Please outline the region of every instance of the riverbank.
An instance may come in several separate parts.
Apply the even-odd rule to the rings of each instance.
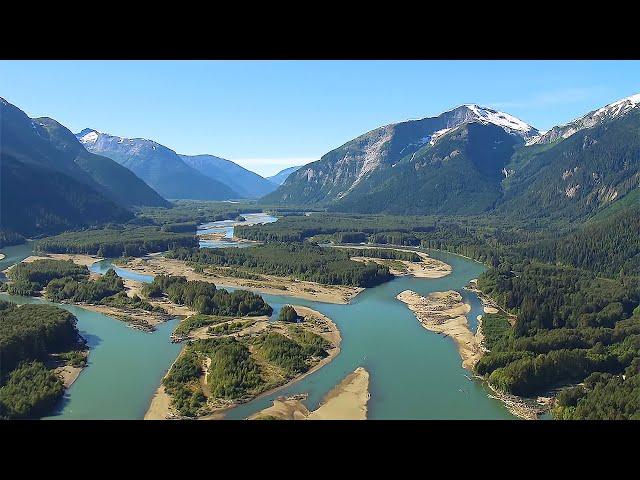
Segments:
[[[161,275],[185,276],[189,280],[198,280],[213,283],[218,286],[242,289],[264,294],[291,296],[313,301],[338,304],[347,304],[365,288],[339,285],[325,285],[313,282],[295,280],[288,278],[264,274],[260,274],[261,280],[251,280],[216,274],[199,273],[185,261],[166,258],[162,256],[147,256],[140,258],[132,259],[126,262],[122,267],[142,274],[154,276]]]
[[[283,383],[252,397],[247,397],[231,402],[224,402],[224,405],[216,405],[205,415],[201,415],[198,419],[207,420],[224,418],[224,414],[236,406],[276,392],[297,382],[331,362],[340,352],[341,335],[337,325],[328,317],[310,308],[298,305],[293,305],[294,309],[304,320],[297,324],[306,331],[317,334],[329,342],[332,347],[327,349],[327,356],[321,359],[305,372]],[[202,339],[222,336],[239,338],[254,337],[268,330],[288,336],[288,324],[281,322],[272,322],[266,317],[244,317],[237,319],[230,319],[226,323],[242,320],[256,320],[247,327],[228,335],[214,335],[207,333],[207,327],[200,328],[190,332],[188,339]],[[161,382],[154,395],[144,417],[147,420],[161,420],[181,417],[173,409],[171,405],[171,397],[165,390]],[[184,354],[185,348],[183,347],[176,361]],[[171,371],[171,366],[165,376]]]
[[[515,324],[516,316],[512,314],[507,312],[503,309],[490,297],[480,290],[477,285],[477,279],[470,280],[468,285],[463,288],[476,294],[480,300],[483,306],[483,310],[485,314],[490,314],[501,313],[505,315],[508,319],[512,326]]]
[[[481,326],[481,319],[476,334],[470,330],[466,316],[470,310],[470,306],[462,302],[462,296],[456,291],[435,292],[423,297],[412,291],[406,290],[398,294],[396,298],[406,304],[416,317],[423,327],[431,331],[451,337],[455,342],[462,359],[462,367],[471,371],[483,354]]]
[[[38,260],[71,260],[76,264],[85,266],[88,268],[94,263],[103,259],[102,257],[80,254],[56,254],[42,253],[44,254],[30,255],[19,262],[6,268],[2,272],[6,274],[19,263],[31,263]]]
[[[382,265],[388,266],[390,273],[396,276],[411,275],[418,278],[428,278],[432,279],[441,278],[452,273],[452,267],[446,263],[431,257],[427,254],[423,252],[398,248],[387,248],[391,250],[416,254],[421,257],[421,261],[417,262],[402,260],[397,260],[381,259],[373,257],[352,257],[351,260],[365,263],[372,262]],[[367,246],[356,246],[351,248],[362,249],[373,248]],[[395,267],[395,265],[403,265],[401,269]],[[336,246],[336,248],[346,248],[348,247]],[[377,249],[382,247],[374,247]]]
[[[176,317],[172,315],[166,313],[154,312],[138,309],[131,309],[120,307],[114,307],[106,305],[81,303],[69,303],[91,311],[100,313],[124,322],[129,326],[147,332],[153,332],[158,325]]]
[[[81,354],[85,359],[85,366],[74,366],[69,362],[59,364],[53,368],[54,373],[60,377],[66,390],[77,380],[77,379],[82,372],[86,367],[86,361],[89,354],[89,349],[81,350]],[[58,363],[60,361],[54,358],[54,362]]]
[[[463,303],[460,294],[454,291],[432,293],[426,297],[422,297],[414,292],[410,291],[403,291],[396,297],[407,304],[424,327],[431,331],[449,336],[454,340],[463,361],[461,366],[472,371],[477,363],[487,350],[483,343],[484,337],[482,331],[482,315],[478,315],[478,325],[475,334],[470,330],[465,314],[470,311],[469,306]],[[513,415],[526,420],[536,420],[540,414],[544,413],[546,397],[532,398],[526,398],[513,395],[497,390],[490,383],[486,383],[492,393],[488,397],[501,401]],[[492,304],[490,298],[488,303],[482,302],[486,313],[496,313],[503,310],[495,308],[495,312],[491,311]]]
[[[164,309],[166,313],[149,311],[136,308],[119,307],[94,303],[62,301],[61,303],[77,306],[90,311],[101,313],[126,323],[132,328],[147,332],[153,332],[158,325],[178,316],[190,315],[196,313],[185,307],[176,305],[169,301],[152,299],[148,302]],[[40,260],[56,260],[73,261],[75,264],[90,267],[95,263],[104,260],[101,256],[80,254],[47,254],[30,255],[18,263],[30,263]],[[123,279],[126,293],[130,297],[139,296],[144,283],[127,279]],[[90,278],[97,279],[101,275],[91,272]],[[16,265],[12,265],[4,271],[6,273]],[[44,289],[40,294],[44,296]]]
[[[197,234],[198,240],[211,241],[215,241],[231,243],[246,244],[250,244],[257,245],[261,243],[261,242],[245,239],[233,236],[231,237],[227,237],[225,232],[214,232],[212,233],[207,233]]]
[[[367,420],[367,404],[370,398],[369,387],[369,373],[363,367],[359,367],[348,375],[328,393],[319,407],[313,411],[309,411],[303,402],[307,396],[301,395],[289,397],[280,397],[273,401],[273,405],[249,417],[249,419],[268,420]]]

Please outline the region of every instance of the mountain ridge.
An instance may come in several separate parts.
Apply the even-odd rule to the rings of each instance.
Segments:
[[[104,133],[87,127],[75,135],[88,151],[106,156],[132,171],[163,196],[172,199],[215,200],[225,200],[239,197],[238,193],[228,186],[205,175],[185,163],[175,151],[153,140],[141,138],[128,138]]]
[[[111,221],[122,222],[134,217],[127,207],[142,197],[144,203],[154,206],[165,206],[166,201],[135,176],[105,157],[94,156],[85,150],[68,130],[56,121],[48,118],[31,119],[22,110],[0,97],[0,129],[2,133],[0,147],[1,189],[0,208],[1,230],[31,236],[58,232],[66,229],[94,225]],[[119,182],[125,182],[132,190],[126,193],[118,189]]]
[[[180,158],[188,165],[213,179],[221,182],[230,187],[243,198],[259,198],[273,191],[276,187],[272,182],[256,173],[241,166],[230,160],[208,154],[190,155],[179,154]]]
[[[638,161],[640,150],[636,137],[640,122],[640,93],[617,101],[589,112],[573,122],[542,132],[510,115],[470,104],[460,106],[442,113],[438,116],[386,125],[360,135],[292,173],[277,190],[262,199],[265,204],[313,204],[334,211],[361,213],[426,214],[473,214],[495,211],[504,215],[559,216],[570,220],[586,217],[638,188],[640,181]],[[452,194],[465,197],[466,206],[452,198]]]
[[[469,123],[478,123],[484,125],[494,125],[513,137],[515,142],[523,144],[538,133],[535,128],[508,114],[473,104],[457,106],[436,116],[394,123],[379,127],[361,135],[322,156],[320,160],[307,164],[291,174],[277,190],[263,198],[264,202],[305,204],[312,203],[327,204],[339,201],[347,196],[362,182],[376,171],[396,164],[408,156],[414,155],[426,146],[433,146],[460,127]]]

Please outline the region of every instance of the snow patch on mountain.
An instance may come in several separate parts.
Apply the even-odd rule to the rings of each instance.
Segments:
[[[640,93],[624,98],[588,113],[585,115],[564,125],[555,126],[547,132],[539,136],[529,144],[538,143],[548,143],[560,138],[566,139],[581,130],[592,127],[600,122],[613,119],[626,114],[636,108],[640,105]]]
[[[622,99],[608,105],[597,110],[592,115],[600,117],[604,116],[612,118],[626,113],[636,107],[640,104],[640,93]]]
[[[99,136],[97,132],[93,131],[92,131],[88,133],[79,138],[80,142],[84,144],[95,143],[97,140]]]
[[[466,106],[481,123],[490,123],[501,127],[511,133],[518,132],[527,136],[536,130],[533,127],[514,116],[506,113],[479,106],[475,104],[467,104]]]
[[[428,138],[430,146],[435,144],[437,140],[450,131],[454,129],[452,128],[445,128],[434,132],[431,136],[429,140]],[[425,141],[422,143],[426,143],[426,139]]]

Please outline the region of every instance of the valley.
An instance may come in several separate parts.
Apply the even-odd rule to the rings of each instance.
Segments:
[[[266,178],[215,155],[184,155],[153,140],[119,137],[87,128],[76,135],[50,117],[31,117],[2,98],[2,224],[0,228],[0,347],[11,354],[0,373],[0,418],[153,419],[538,419],[639,419],[640,343],[640,96],[633,94],[543,132],[509,114],[474,104],[463,104],[439,115],[381,126],[354,138],[313,161]]]

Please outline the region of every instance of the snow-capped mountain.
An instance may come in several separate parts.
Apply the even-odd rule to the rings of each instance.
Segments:
[[[473,104],[465,104],[457,109],[462,109],[466,108],[469,112],[469,117],[467,122],[471,122],[475,121],[486,124],[493,124],[502,128],[509,133],[520,136],[526,140],[539,134],[538,130],[525,122],[510,114]]]
[[[307,164],[291,174],[279,189],[266,197],[265,201],[302,203],[329,202],[344,198],[357,189],[370,188],[367,178],[389,167],[393,169],[397,164],[415,161],[425,148],[434,148],[444,139],[458,134],[460,130],[472,124],[485,127],[498,128],[508,139],[507,143],[520,145],[540,134],[538,130],[521,120],[509,114],[474,104],[466,104],[447,111],[437,116],[391,124],[377,128],[350,141],[323,156],[320,160]],[[499,169],[494,173],[501,174]],[[476,134],[478,129],[473,129]]]
[[[567,138],[581,130],[592,127],[599,123],[621,117],[634,110],[640,106],[640,94],[635,94],[612,103],[591,112],[573,121],[566,124],[554,127],[537,138],[533,139],[530,143],[549,143],[561,138]]]
[[[166,198],[175,199],[218,200],[241,197],[238,193],[223,183],[209,177],[184,162],[176,152],[154,141],[141,138],[128,138],[111,135],[87,128],[75,135],[88,151],[108,157],[129,169]]]

